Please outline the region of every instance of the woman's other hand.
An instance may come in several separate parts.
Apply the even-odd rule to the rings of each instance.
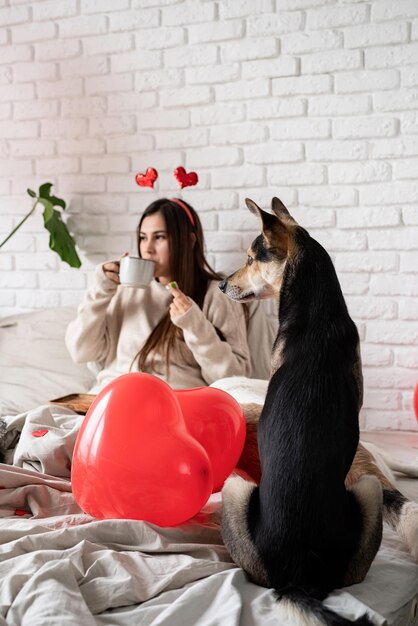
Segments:
[[[189,297],[184,294],[178,287],[176,282],[172,281],[167,285],[173,297],[173,300],[169,308],[170,316],[172,320],[182,315],[188,311],[192,306],[192,302]]]

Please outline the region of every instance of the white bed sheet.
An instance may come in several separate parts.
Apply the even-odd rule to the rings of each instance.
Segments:
[[[16,416],[6,417],[7,428],[8,462],[0,466],[0,624],[41,626],[79,624],[87,625],[106,624],[118,626],[127,624],[184,626],[190,624],[208,625],[288,626],[280,617],[272,591],[250,583],[242,571],[234,566],[221,541],[219,524],[221,508],[221,494],[214,494],[204,509],[193,520],[174,528],[161,528],[140,521],[120,520],[94,520],[80,510],[71,493],[69,460],[82,417],[61,407],[47,405]],[[383,544],[366,579],[362,584],[334,592],[327,599],[326,604],[346,617],[359,617],[367,610],[375,625],[390,624],[403,613],[403,607],[418,591],[418,565],[414,563],[397,535],[385,528]],[[44,437],[32,437],[32,431],[41,429],[49,431]]]

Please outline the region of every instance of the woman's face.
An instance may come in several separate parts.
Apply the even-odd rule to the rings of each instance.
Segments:
[[[161,213],[157,212],[144,218],[142,222],[140,234],[140,252],[142,258],[151,260],[156,263],[154,276],[159,278],[160,282],[167,283],[171,281],[171,275],[169,253],[169,240],[165,221]]]

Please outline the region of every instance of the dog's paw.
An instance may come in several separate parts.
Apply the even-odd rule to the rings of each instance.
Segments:
[[[399,524],[397,529],[399,533],[404,539],[413,558],[418,562],[418,504],[414,502],[407,502],[403,507],[401,512]]]

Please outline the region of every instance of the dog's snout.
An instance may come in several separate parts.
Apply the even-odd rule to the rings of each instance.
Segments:
[[[227,284],[227,279],[224,279],[218,283],[218,287],[219,287],[221,291],[225,293],[226,288]]]

